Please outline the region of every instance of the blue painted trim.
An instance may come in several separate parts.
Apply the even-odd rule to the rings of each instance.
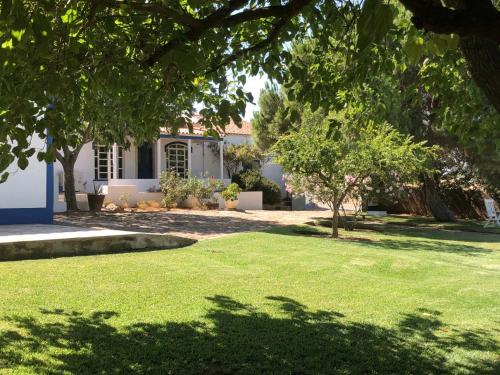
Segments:
[[[53,224],[53,210],[46,208],[16,208],[14,209],[0,209],[0,225],[27,224]]]
[[[0,209],[0,225],[27,224],[53,224],[54,190],[54,167],[53,163],[47,163],[46,172],[46,198],[45,207],[41,208],[18,208]],[[52,137],[49,136],[47,139],[47,144],[52,144]]]
[[[51,161],[51,163],[47,163],[46,174],[46,206],[47,216],[50,217],[50,225],[53,221],[54,199],[54,165]],[[48,145],[52,144],[52,137],[49,135],[47,138],[47,143]]]
[[[166,138],[183,139],[202,140],[215,141],[219,141],[213,137],[207,137],[201,136],[189,135],[175,136],[166,134],[162,134],[161,133],[160,138]]]

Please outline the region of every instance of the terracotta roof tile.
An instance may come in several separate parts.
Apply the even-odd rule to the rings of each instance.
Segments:
[[[251,123],[242,119],[241,128],[235,123],[231,120],[229,124],[226,125],[223,132],[221,128],[221,136],[230,135],[251,135]],[[183,127],[178,130],[178,134],[183,135],[203,135],[206,129],[204,126],[197,122],[193,124],[193,130],[191,133],[187,127]],[[161,132],[165,134],[169,134],[170,132],[168,127],[166,127],[161,129]]]

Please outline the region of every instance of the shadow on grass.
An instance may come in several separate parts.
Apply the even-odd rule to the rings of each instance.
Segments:
[[[274,317],[250,305],[243,304],[227,296],[215,296],[207,298],[214,304],[203,320],[189,322],[139,323],[118,328],[112,325],[116,312],[104,311],[88,315],[60,310],[42,311],[46,315],[44,323],[32,317],[15,316],[3,319],[18,329],[0,333],[0,368],[10,368],[48,374],[171,374],[318,374],[405,373],[420,374],[464,372],[490,374],[498,373],[500,369],[494,361],[497,344],[485,331],[465,331],[443,326],[437,311],[419,310],[404,316],[392,329],[371,324],[350,322],[343,314],[333,311],[311,311],[301,303],[283,296],[267,296],[269,304],[276,304],[282,313]],[[456,351],[461,353],[458,359],[453,355]]]
[[[274,229],[268,232],[288,235],[292,235],[308,237],[316,237],[330,239],[333,241],[342,241],[368,247],[404,251],[431,251],[449,253],[472,256],[477,256],[483,254],[491,253],[493,250],[481,247],[452,242],[455,238],[454,233],[439,233],[435,234],[429,233],[423,233],[420,230],[408,232],[408,231],[403,232],[398,230],[382,232],[386,238],[366,238],[362,237],[365,230],[357,230],[350,232],[349,236],[343,236],[338,240],[334,240],[330,238],[329,233],[314,226],[305,227],[299,226],[294,226],[284,229]],[[390,238],[391,236],[398,237],[406,237],[409,239],[396,239]],[[420,240],[419,236],[430,240]],[[470,242],[475,242],[471,238]]]

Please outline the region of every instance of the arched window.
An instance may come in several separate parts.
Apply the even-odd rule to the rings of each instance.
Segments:
[[[165,147],[167,171],[174,171],[182,178],[186,178],[188,173],[188,149],[186,144],[181,142],[168,143]]]

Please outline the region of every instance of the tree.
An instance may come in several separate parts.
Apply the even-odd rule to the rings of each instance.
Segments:
[[[371,179],[393,184],[396,179],[400,184],[416,180],[419,174],[424,173],[427,161],[433,150],[420,143],[414,143],[411,137],[402,135],[387,123],[362,122],[355,112],[328,113],[319,110],[313,113],[306,111],[303,122],[298,130],[281,137],[273,147],[277,160],[290,175],[293,190],[305,192],[329,207],[332,212],[332,237],[338,238],[338,229],[339,209],[348,195],[356,196]]]
[[[79,71],[89,74],[85,69],[85,61],[97,56],[101,64],[99,68],[110,76],[130,73],[121,68],[124,59],[135,74],[141,72],[147,80],[150,75],[162,77],[157,83],[167,105],[181,107],[185,104],[182,121],[172,121],[168,124],[174,128],[186,123],[190,125],[192,103],[203,102],[205,106],[202,112],[204,124],[215,137],[212,125],[228,123],[229,117],[239,124],[245,108],[245,102],[253,98],[241,89],[247,77],[240,72],[245,68],[257,73],[261,68],[270,72],[275,63],[271,56],[279,56],[285,49],[281,43],[272,44],[276,39],[289,37],[301,27],[296,17],[312,0],[290,0],[284,4],[269,4],[262,2],[255,7],[251,1],[234,0],[217,2],[183,1],[156,1],[148,2],[112,0],[101,1],[53,0],[38,1],[26,0],[5,0],[0,3],[0,91],[2,95],[0,102],[1,142],[0,171],[4,171],[16,156],[21,169],[26,166],[27,157],[35,152],[26,141],[32,133],[44,134],[46,130],[38,120],[39,114],[50,102],[52,95],[60,102],[63,96],[57,90],[60,71],[77,76]],[[80,84],[87,84],[112,96],[121,94],[108,89],[106,81],[96,79],[86,82],[84,78],[73,83],[82,91]],[[49,161],[53,160],[58,145],[49,146],[47,154],[39,154]],[[117,109],[103,107],[101,113]],[[8,178],[5,172],[1,179]],[[76,113],[65,113],[66,117]]]
[[[265,88],[260,92],[259,101],[259,110],[255,112],[252,122],[252,135],[256,145],[261,150],[266,151],[275,143],[280,136],[290,130],[294,125],[289,116],[290,107],[294,105],[287,100],[285,95],[277,85],[266,83]]]
[[[265,161],[265,155],[253,145],[245,143],[237,145],[238,144],[229,144],[224,147],[224,164],[228,173],[229,178],[231,178],[242,168],[246,166],[252,165],[256,161]],[[218,154],[218,150],[217,147],[213,147],[214,152]]]
[[[39,159],[59,160],[63,166],[65,182],[65,195],[68,211],[77,210],[74,174],[74,166],[82,146],[88,142],[94,141],[101,145],[108,146],[114,142],[127,147],[130,137],[140,141],[150,139],[157,135],[161,126],[170,120],[176,119],[180,113],[178,108],[187,105],[180,96],[173,105],[161,89],[161,76],[155,70],[142,70],[127,52],[128,42],[117,34],[121,26],[115,23],[115,30],[97,18],[90,27],[84,27],[77,19],[75,14],[68,9],[58,17],[51,16],[49,10],[41,7],[33,7],[34,19],[38,19],[40,29],[30,29],[38,43],[31,43],[29,36],[24,36],[6,54],[7,60],[0,74],[2,81],[2,95],[0,99],[0,107],[5,108],[2,114],[2,122],[7,127],[1,135],[17,142],[12,151],[25,165],[22,148],[27,148],[25,133],[38,133],[43,136],[50,135],[52,140],[48,153],[39,152]],[[18,124],[12,133],[7,126]],[[113,31],[106,37],[105,31]],[[34,62],[31,56],[38,56]]]
[[[500,155],[497,150],[500,137],[498,125],[500,117],[477,88],[466,68],[465,60],[460,51],[453,48],[449,40],[434,36],[423,36],[410,25],[405,13],[400,13],[389,33],[385,36],[383,45],[364,50],[362,58],[370,62],[372,68],[368,71],[365,65],[354,63],[359,52],[351,46],[364,44],[365,35],[354,29],[348,34],[336,33],[330,35],[328,44],[324,45],[321,40],[313,39],[294,46],[292,63],[288,67],[293,79],[285,84],[290,99],[297,98],[312,105],[313,109],[321,107],[324,111],[338,110],[347,105],[355,105],[363,109],[367,119],[378,121],[388,121],[396,126],[400,131],[414,136],[417,141],[425,140],[431,145],[435,144],[443,147],[443,154],[460,150],[479,171],[483,177],[484,185],[498,185]],[[427,203],[436,218],[442,221],[453,220],[453,215],[440,197],[439,180],[448,167],[439,162],[444,158],[438,157],[435,162],[435,177],[422,176]],[[355,24],[359,22],[354,13],[346,22]]]
[[[68,50],[74,51],[74,57],[78,59],[78,48],[105,57],[109,72],[121,69],[120,59],[125,56],[136,65],[134,70],[149,74],[161,74],[161,88],[171,105],[181,98],[189,97],[195,102],[203,102],[205,106],[203,112],[204,124],[214,136],[216,131],[211,128],[214,123],[228,123],[229,117],[239,123],[247,101],[252,101],[251,95],[242,90],[247,73],[256,74],[262,71],[281,82],[286,79],[283,67],[292,59],[286,41],[316,35],[326,46],[332,32],[348,34],[353,27],[363,32],[363,38],[350,48],[359,52],[352,64],[371,66],[363,57],[363,52],[382,42],[392,29],[394,19],[399,12],[395,1],[367,0],[363,2],[304,0],[272,1],[260,0],[228,0],[210,1],[188,0],[154,0],[146,2],[122,0],[85,1],[81,0],[2,0],[0,4],[0,88],[0,120],[2,124],[0,131],[0,172],[17,156],[19,167],[25,167],[28,154],[35,152],[26,141],[33,132],[43,133],[33,119],[48,104],[47,91],[57,85],[57,72],[65,69]],[[433,30],[447,33],[456,32],[463,38],[481,38],[474,45],[479,48],[469,48],[465,58],[478,63],[471,70],[476,81],[499,111],[500,85],[496,79],[499,65],[496,39],[489,38],[489,47],[481,41],[489,35],[496,35],[498,10],[489,6],[491,0],[479,0],[481,9],[470,1],[463,0],[466,7],[462,14],[474,10],[474,25],[492,25],[491,32],[478,32],[471,23],[462,17],[462,29],[444,28]],[[71,32],[62,40],[52,27],[59,21],[71,26]],[[3,76],[4,69],[9,70],[22,68],[15,89],[8,76]],[[50,146],[46,156],[47,161],[54,159],[54,146]],[[80,38],[90,30],[96,30],[95,38]],[[416,14],[421,8],[411,8],[410,1],[400,0]],[[446,14],[456,15],[460,10],[446,8]],[[360,21],[354,24],[352,14],[361,14]],[[49,54],[59,62],[58,66],[50,64]],[[60,49],[47,49],[54,44],[54,40],[58,40]],[[118,54],[112,53],[115,43],[122,48]],[[20,124],[11,117],[12,112],[23,120]],[[52,79],[48,80],[38,79],[41,72]],[[441,38],[441,43],[452,43],[451,38]],[[426,11],[420,19],[428,19],[430,13]],[[443,17],[442,21],[451,22],[452,17]],[[8,141],[16,143],[16,147],[10,147]],[[189,123],[190,116],[186,115],[184,120]],[[478,59],[487,52],[486,59]],[[420,2],[430,4],[431,0]]]

